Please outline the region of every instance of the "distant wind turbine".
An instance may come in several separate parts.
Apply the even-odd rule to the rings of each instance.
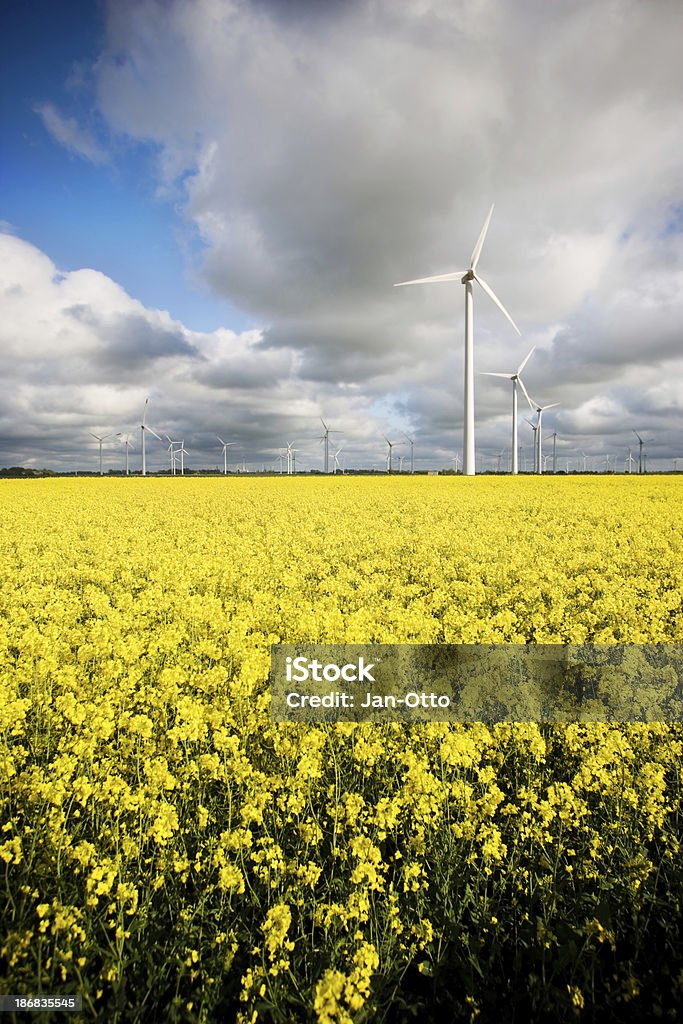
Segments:
[[[533,447],[534,459],[533,472],[536,473],[537,471],[537,446],[536,442],[537,430],[537,425],[527,418],[524,419],[531,427],[533,431]]]
[[[286,451],[287,457],[287,471],[288,475],[292,475],[296,473],[296,451],[298,450],[293,447],[294,442],[288,442]]]
[[[96,435],[92,432],[88,432],[99,442],[99,476],[103,475],[103,455],[102,448],[104,440],[109,438],[115,436],[114,434],[109,434],[101,436]]]
[[[414,475],[414,439],[410,437],[404,432],[404,436],[410,445],[410,473]]]
[[[537,415],[536,431],[535,438],[536,446],[535,471],[538,475],[543,473],[542,451],[542,413],[548,409],[558,406],[560,403],[553,403],[543,406],[536,403],[530,398],[522,380],[520,378],[520,385],[531,408],[536,411]]]
[[[228,447],[236,445],[236,442],[230,442],[226,443],[216,434],[217,439],[223,447],[224,465],[224,475],[227,475],[227,449]]]
[[[324,429],[324,434],[320,439],[324,444],[324,472],[326,475],[329,471],[329,435],[332,433],[343,433],[343,431],[329,428],[321,416],[320,419]]]
[[[393,447],[398,443],[394,442],[390,442],[386,435],[384,438],[388,446],[387,461],[387,472],[390,473],[392,472],[392,453]]]
[[[141,427],[141,458],[142,476],[146,476],[146,460],[145,437],[146,430],[153,434],[158,440],[162,441],[162,438],[151,428],[145,425],[146,413],[149,400],[149,396],[145,402]]]
[[[130,435],[119,432],[115,435],[121,439],[121,443],[125,445],[125,471],[126,475],[129,475],[129,448],[134,447],[130,439]]]
[[[633,431],[639,442],[639,464],[638,473],[641,474],[646,472],[646,456],[644,456],[644,446],[648,441],[650,439],[643,439],[634,429]]]
[[[553,432],[553,433],[546,436],[546,441],[552,437],[553,441],[553,451],[552,456],[553,474],[557,473],[556,472],[556,448],[557,432]]]
[[[464,458],[463,475],[474,475],[476,471],[475,462],[474,409],[473,315],[473,291],[472,282],[476,281],[509,321],[518,334],[521,334],[515,322],[492,290],[476,272],[477,266],[494,208],[492,204],[472,254],[469,268],[466,272],[461,271],[398,283],[395,287],[407,285],[460,280],[465,286],[465,348],[464,371],[464,413],[463,444]]]
[[[335,475],[338,471],[343,472],[338,458],[343,449],[343,444],[333,455],[333,472]]]
[[[518,453],[518,436],[517,432],[518,412],[517,381],[521,381],[520,375],[534,351],[536,346],[533,346],[525,358],[514,373],[510,374],[484,371],[482,375],[488,375],[500,378],[507,379],[512,381],[512,467],[511,471],[514,476],[519,473]]]

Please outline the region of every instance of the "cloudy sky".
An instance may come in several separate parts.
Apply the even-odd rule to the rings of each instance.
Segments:
[[[185,439],[188,466],[223,465],[216,434],[235,443],[230,459],[254,468],[271,465],[283,443],[296,443],[300,468],[321,468],[320,416],[334,429],[348,466],[383,467],[388,438],[415,437],[415,468],[443,467],[462,448],[464,291],[459,282],[393,289],[395,281],[465,269],[490,205],[496,203],[479,268],[519,325],[521,338],[480,289],[475,294],[475,368],[512,373],[535,344],[523,379],[539,404],[560,403],[543,418],[564,458],[603,468],[607,454],[621,471],[636,429],[648,442],[648,466],[668,469],[683,452],[683,129],[683,3],[670,0],[305,0],[31,0],[9,0],[1,15],[0,342],[4,386],[0,392],[0,464],[71,470],[96,467],[98,434],[130,432],[139,462],[138,426],[149,395],[148,423],[160,434]],[[510,441],[510,383],[476,376],[476,422],[479,468],[489,468]],[[124,453],[116,440],[105,445],[105,468],[122,466]],[[166,466],[166,446],[150,441],[150,468]],[[531,457],[531,430],[520,415],[520,440]]]

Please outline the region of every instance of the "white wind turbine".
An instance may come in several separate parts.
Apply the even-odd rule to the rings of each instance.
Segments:
[[[560,403],[553,403],[543,406],[541,406],[530,398],[522,380],[520,378],[519,383],[531,408],[537,413],[537,422],[535,428],[535,442],[536,446],[535,463],[535,471],[538,475],[543,473],[542,451],[542,413],[548,409],[558,406]]]
[[[481,375],[488,375],[513,381],[512,382],[512,467],[511,472],[515,475],[519,473],[518,458],[518,448],[517,433],[518,411],[517,382],[521,380],[520,376],[525,366],[535,349],[534,345],[516,371],[512,374],[488,372],[484,371]]]
[[[131,442],[129,434],[124,434],[119,432],[115,435],[121,439],[121,443],[125,445],[125,468],[126,475],[129,475],[129,448],[134,447]]]
[[[176,453],[180,455],[181,476],[184,475],[184,456],[189,454],[184,447],[184,440],[180,442],[181,446]]]
[[[343,433],[343,431],[336,429],[332,429],[328,427],[324,420],[320,416],[320,420],[324,429],[324,434],[320,439],[324,444],[324,472],[326,475],[329,471],[329,435],[332,433]]]
[[[99,475],[102,476],[103,474],[103,455],[102,448],[104,440],[109,438],[115,436],[114,434],[109,434],[101,436],[96,435],[92,432],[88,432],[99,442]]]
[[[410,473],[414,475],[414,439],[410,437],[404,432],[404,436],[410,445]]]
[[[344,446],[342,445],[333,455],[333,472],[335,475],[338,471],[344,473],[339,462],[339,456]]]
[[[145,437],[146,430],[153,434],[160,442],[162,439],[153,429],[145,425],[146,413],[149,400],[149,396],[145,402],[141,427],[141,456],[142,476],[146,476],[146,460]]]
[[[492,290],[476,272],[476,268],[494,209],[492,205],[473,251],[469,269],[431,277],[401,282],[395,286],[460,280],[465,286],[465,348],[464,371],[464,413],[463,446],[464,456],[463,475],[475,475],[474,399],[473,325],[473,280],[477,282],[510,322],[517,333],[522,334],[508,312]]]
[[[390,442],[386,435],[384,438],[388,446],[387,461],[387,472],[390,473],[392,472],[392,453],[393,447],[398,443],[394,442]]]
[[[537,446],[536,442],[537,432],[537,425],[532,422],[532,421],[525,417],[525,421],[531,426],[533,433],[533,441],[532,443],[533,447],[534,459],[533,472],[536,473],[537,471]]]
[[[647,457],[643,447],[652,439],[644,439],[639,435],[637,431],[633,430],[633,432],[639,440],[638,474],[646,473],[646,461]]]
[[[172,475],[176,475],[177,455],[180,450],[173,446],[179,445],[181,448],[184,441],[174,441],[166,434],[166,438],[169,443],[168,451],[169,453],[171,471]]]
[[[217,439],[223,447],[224,465],[224,475],[227,475],[227,449],[228,447],[236,445],[236,442],[230,442],[226,443],[216,434]]]
[[[288,442],[286,451],[287,457],[287,474],[292,475],[296,473],[296,453],[297,449],[293,448],[294,442]]]

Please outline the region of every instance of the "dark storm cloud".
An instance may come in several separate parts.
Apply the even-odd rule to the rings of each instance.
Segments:
[[[263,424],[280,438],[325,413],[370,449],[378,433],[405,428],[419,432],[422,456],[461,446],[464,291],[459,284],[393,289],[394,282],[466,268],[488,207],[497,204],[479,267],[523,331],[520,339],[480,289],[475,294],[475,369],[512,372],[533,344],[538,346],[524,376],[535,399],[562,402],[551,423],[576,437],[614,440],[649,411],[665,410],[672,445],[683,428],[683,415],[667,383],[683,372],[679,333],[683,271],[680,218],[683,163],[680,46],[683,5],[669,0],[653,5],[636,0],[566,5],[497,0],[469,3],[450,0],[354,0],[348,3],[258,0],[109,0],[107,42],[94,70],[98,109],[113,136],[147,144],[157,158],[155,187],[173,196],[204,245],[201,273],[214,290],[251,315],[257,337],[197,336],[92,279],[63,305],[90,304],[90,312],[66,316],[81,332],[59,334],[60,344],[78,351],[85,384],[90,369],[115,371],[121,387],[154,363],[167,367],[168,422],[200,432],[202,415],[223,415],[248,444]],[[477,430],[482,446],[508,443],[510,388],[476,377]],[[42,358],[40,331],[35,328],[34,351]]]

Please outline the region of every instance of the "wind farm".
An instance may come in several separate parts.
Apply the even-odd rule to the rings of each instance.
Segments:
[[[683,990],[681,723],[683,719],[683,349],[683,76],[683,5],[675,0],[587,3],[218,0],[32,1],[3,9],[3,158],[0,197],[0,612],[1,1008],[124,1024],[409,1024],[678,1020]]]

